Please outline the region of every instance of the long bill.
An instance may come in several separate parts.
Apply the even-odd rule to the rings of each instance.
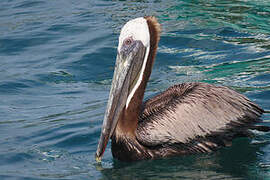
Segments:
[[[96,162],[100,162],[106,147],[109,140],[113,134],[119,119],[120,114],[124,108],[126,104],[128,96],[131,90],[138,79],[136,75],[141,71],[143,60],[144,60],[145,50],[146,49],[141,42],[136,43],[136,52],[132,52],[127,55],[120,52],[117,56],[115,69],[111,88],[108,102],[107,107],[105,114],[101,133],[96,153]]]

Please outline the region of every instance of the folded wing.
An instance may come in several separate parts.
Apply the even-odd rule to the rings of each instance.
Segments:
[[[158,146],[169,146],[175,144],[182,146],[187,149],[191,149],[194,151],[210,151],[215,148],[230,142],[235,137],[247,134],[247,129],[255,123],[263,112],[263,110],[244,96],[226,87],[220,86],[216,86],[204,83],[185,83],[173,86],[164,92],[145,102],[144,105],[136,133],[136,137],[141,144],[151,147]]]

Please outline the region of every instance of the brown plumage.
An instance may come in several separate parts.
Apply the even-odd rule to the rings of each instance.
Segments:
[[[249,136],[248,128],[253,128],[258,119],[263,112],[263,110],[244,96],[226,87],[220,86],[216,86],[204,83],[183,83],[169,88],[169,89],[147,101],[142,106],[142,111],[139,119],[135,137],[121,136],[116,140],[116,136],[112,138],[112,152],[114,157],[124,161],[128,161],[166,157],[170,156],[197,153],[210,152],[224,146],[230,145],[232,140],[237,137]]]
[[[117,123],[111,137],[112,141],[112,153],[115,158],[125,161],[129,161],[158,158],[186,154],[210,152],[224,146],[230,145],[232,140],[237,137],[249,136],[249,129],[259,129],[270,130],[267,127],[257,128],[253,125],[260,120],[258,119],[264,111],[257,105],[244,96],[224,86],[217,86],[205,83],[193,82],[195,83],[185,83],[172,86],[165,91],[143,103],[143,97],[147,82],[150,76],[155,57],[160,36],[160,26],[155,17],[145,17],[148,25],[150,37],[150,52],[147,59],[146,67],[144,70],[142,80],[131,99],[130,104],[121,109],[119,116],[114,114],[111,116],[117,116]],[[105,147],[97,149],[97,158],[101,157]]]

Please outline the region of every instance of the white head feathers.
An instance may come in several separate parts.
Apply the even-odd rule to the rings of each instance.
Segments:
[[[147,21],[145,18],[141,17],[129,21],[125,24],[121,30],[120,37],[119,35],[119,39],[118,52],[122,46],[123,42],[126,38],[131,37],[134,39],[132,40],[140,40],[146,48],[150,46],[150,36]]]

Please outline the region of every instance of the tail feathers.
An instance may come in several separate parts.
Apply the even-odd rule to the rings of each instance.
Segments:
[[[255,130],[265,132],[269,132],[270,131],[270,127],[261,125],[257,125],[250,127],[251,130]]]

